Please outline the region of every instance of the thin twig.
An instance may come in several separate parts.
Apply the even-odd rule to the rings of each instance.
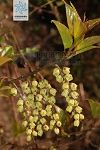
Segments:
[[[55,0],[50,0],[50,1],[44,4],[39,7],[37,7],[32,11],[30,12],[29,17],[31,15],[40,9],[43,8],[48,5],[52,2],[57,1]]]
[[[25,79],[30,76],[33,76],[38,73],[44,70],[45,69],[47,69],[49,67],[54,67],[56,63],[55,61],[51,62],[50,64],[46,64],[45,66],[40,69],[34,70],[24,75],[17,78],[11,79],[13,78],[8,78],[7,82],[6,80],[5,82],[7,83],[16,82],[17,80],[21,80]],[[58,61],[61,62],[65,59],[67,58],[65,57],[63,57]]]
[[[13,37],[16,43],[17,49],[20,55],[21,55],[25,62],[26,66],[26,68],[27,66],[30,72],[34,70],[33,69],[31,65],[24,55],[22,54],[20,50],[20,46],[15,34],[14,31],[11,31]]]

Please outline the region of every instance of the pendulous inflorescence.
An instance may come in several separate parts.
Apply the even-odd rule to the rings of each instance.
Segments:
[[[23,118],[22,124],[26,131],[27,139],[27,141],[29,141],[33,138],[32,137],[38,136],[42,136],[44,132],[51,130],[52,130],[56,133],[54,134],[58,134],[60,133],[60,129],[62,125],[61,121],[60,120],[59,115],[57,111],[55,103],[56,103],[56,98],[55,100],[56,92],[57,92],[56,89],[52,88],[50,84],[49,84],[47,80],[44,79],[40,81],[33,80],[30,85],[28,82],[24,82],[21,84],[21,88],[23,92],[23,99],[21,98],[20,97],[17,103],[17,110],[22,114]],[[12,87],[11,92],[14,96],[17,94],[17,90],[13,88]]]
[[[80,125],[80,121],[84,119],[84,115],[82,113],[82,109],[79,105],[78,98],[79,100],[79,95],[77,91],[77,86],[76,84],[72,82],[73,78],[70,72],[70,68],[66,67],[63,67],[63,69],[59,68],[59,66],[57,67],[53,70],[53,75],[55,76],[56,80],[60,85],[61,83],[61,96],[65,98],[67,105],[66,110],[74,119],[74,126],[78,127]]]
[[[22,82],[20,89],[22,92],[22,96],[18,95],[18,91],[15,87],[11,88],[11,94],[14,96],[18,96],[17,107],[18,113],[19,111],[22,115],[23,120],[22,121],[22,125],[25,129],[25,130],[27,137],[27,141],[31,141],[33,137],[41,136],[46,132],[51,130],[52,131],[57,135],[61,133],[61,128],[62,130],[63,126],[60,116],[60,112],[61,108],[59,108],[56,104],[56,96],[58,91],[54,88],[51,85],[46,79],[42,79],[39,81],[38,81],[35,79],[29,82],[28,81]],[[56,82],[58,82],[59,83],[61,87],[60,94],[66,101],[66,110],[62,110],[66,113],[70,115],[73,120],[74,120],[73,125],[77,127],[80,125],[81,120],[85,119],[84,118],[84,116],[82,113],[82,109],[79,105],[78,99],[79,97],[79,95],[77,91],[77,86],[76,84],[72,82],[73,78],[70,72],[70,68],[66,67],[61,68],[58,66],[53,69],[53,76],[55,76]]]

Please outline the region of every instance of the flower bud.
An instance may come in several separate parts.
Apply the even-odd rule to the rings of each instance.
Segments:
[[[41,130],[42,128],[42,124],[38,124],[36,128],[37,130]]]
[[[75,120],[74,122],[74,126],[78,127],[80,123],[79,120]]]
[[[49,130],[49,126],[48,125],[44,125],[43,128],[46,132],[47,131]]]
[[[54,96],[55,96],[57,91],[53,88],[50,89],[50,94]]]
[[[69,102],[70,100],[69,94],[66,98],[66,101]]]
[[[70,99],[68,102],[69,105],[74,106],[74,99]]]
[[[46,95],[47,90],[45,89],[41,89],[40,92],[40,94],[44,96],[45,95]]]
[[[66,111],[70,113],[72,112],[73,108],[72,106],[67,106]]]
[[[40,114],[42,115],[40,116],[46,116],[46,111],[45,110],[41,110]]]
[[[11,88],[11,94],[14,96],[18,95],[17,94],[17,89],[15,88]]]
[[[64,92],[61,93],[62,96],[67,97],[69,93],[70,92],[66,89],[62,91]]]
[[[48,83],[47,88],[50,89],[51,87],[50,83],[49,85]]]
[[[28,135],[27,138],[27,142],[30,142],[32,139],[31,135]]]
[[[28,86],[28,82],[23,82],[21,85],[22,89],[26,89]]]
[[[76,100],[74,100],[74,105],[77,106],[79,105],[79,102]]]
[[[54,96],[51,96],[48,100],[49,103],[51,104],[55,104],[56,102],[56,100]]]
[[[45,87],[45,84],[42,80],[40,83],[39,81],[38,87],[41,89]]]
[[[33,110],[33,115],[38,115],[39,114],[38,109],[34,109],[36,110]]]
[[[26,132],[27,135],[31,135],[32,131],[31,129],[27,129]]]
[[[41,118],[40,120],[41,124],[45,124],[46,123],[46,119],[45,118]]]
[[[32,133],[33,136],[37,136],[37,133],[34,129]]]
[[[43,130],[39,130],[38,132],[38,136],[42,136],[43,134]]]
[[[77,85],[75,83],[71,83],[70,86],[72,91],[73,89],[73,91],[77,90]]]
[[[75,120],[79,120],[80,115],[79,114],[75,114],[74,117]]]
[[[55,120],[59,120],[59,115],[57,114],[53,114],[54,121]]]
[[[53,71],[53,74],[56,78],[60,73],[60,72],[59,68],[55,68]]]
[[[52,147],[51,145],[50,150],[57,150],[56,147],[55,149],[53,145]]]
[[[33,116],[30,116],[29,119],[30,122],[33,122]]]
[[[46,108],[46,110],[51,110],[52,109],[52,105],[47,105]]]
[[[31,90],[34,96],[35,95],[37,94],[37,88],[36,87],[32,87]]]
[[[82,112],[82,108],[79,106],[78,105],[75,109],[77,113],[81,113]]]
[[[25,101],[25,105],[26,107],[30,107],[30,101],[26,100]]]
[[[22,111],[23,113],[23,109],[24,110],[22,105],[21,105],[17,107],[17,111],[21,113]]]
[[[29,124],[30,128],[30,129],[34,129],[36,125],[34,125],[36,124],[32,122]]]
[[[26,112],[27,116],[30,116],[31,114],[31,113],[28,109]],[[24,112],[24,114],[25,114],[25,113]]]
[[[71,92],[71,95],[73,99],[77,99],[79,95],[76,91],[72,91],[74,92]]]
[[[69,89],[69,85],[66,81],[64,84],[63,82],[62,89]]]
[[[59,121],[57,121],[57,126],[60,127],[61,127],[62,123]]]
[[[80,119],[83,120],[84,119],[84,115],[82,114],[80,114]]]
[[[51,120],[50,123],[51,126],[54,126],[56,122],[55,120]]]
[[[64,79],[67,80],[69,82],[73,80],[73,76],[70,74],[66,75],[65,74]]]
[[[22,105],[23,107],[23,100],[21,99],[19,99],[17,103],[17,107],[18,106]]]
[[[27,121],[23,121],[22,124],[23,127],[27,127],[28,122]]]
[[[38,120],[38,116],[34,116],[33,118],[33,122],[35,122],[35,124]]]
[[[35,87],[39,84],[38,83],[35,79],[33,82],[32,80],[32,86]]]
[[[43,79],[43,83],[46,85],[48,85],[49,84],[47,80],[45,79]]]
[[[36,102],[36,108],[38,109],[42,108],[42,104],[40,102]]]
[[[61,75],[60,75],[56,77],[56,81],[60,83],[63,82],[63,79]]]
[[[36,100],[39,101],[41,101],[43,97],[41,94],[37,94],[36,96]]]
[[[52,111],[50,110],[49,109],[46,113],[46,114],[49,118],[52,114]]]
[[[63,73],[65,74],[69,74],[70,72],[70,68],[67,67],[63,67]]]
[[[30,100],[34,101],[34,95],[33,94],[29,94],[27,97],[28,100]]]
[[[25,94],[27,94],[31,93],[31,89],[28,87],[24,90],[23,90]]]
[[[55,128],[54,130],[55,134],[57,134],[58,135],[60,131],[59,132],[59,128]]]

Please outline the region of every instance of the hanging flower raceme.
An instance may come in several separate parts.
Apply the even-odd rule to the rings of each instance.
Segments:
[[[23,92],[23,97],[20,97],[17,103],[17,110],[22,114],[23,118],[22,124],[26,131],[27,137],[27,141],[29,141],[33,138],[32,137],[38,136],[42,136],[44,132],[51,130],[52,130],[56,133],[54,134],[58,134],[60,133],[60,129],[62,125],[61,121],[60,120],[59,115],[57,111],[55,103],[56,103],[56,98],[55,100],[56,92],[57,92],[56,89],[52,88],[50,84],[49,84],[47,80],[44,79],[39,82],[35,80],[32,81],[30,85],[28,82],[24,82],[21,84],[21,88]],[[17,93],[15,88],[11,88],[11,94],[16,97]]]
[[[17,86],[18,90],[16,88],[11,88],[11,94],[18,97],[17,106],[17,110],[22,114],[23,118],[22,125],[25,129],[27,137],[27,141],[31,141],[32,137],[41,136],[42,136],[44,132],[46,132],[50,130],[57,134],[57,135],[61,133],[61,129],[63,128],[63,124],[61,120],[60,114],[62,109],[57,106],[56,103],[56,95],[59,94],[66,100],[66,104],[67,104],[66,110],[62,110],[66,113],[70,113],[69,114],[74,120],[73,125],[77,127],[80,125],[81,120],[85,119],[84,118],[84,116],[82,113],[82,109],[79,105],[78,98],[79,95],[77,91],[77,85],[71,81],[74,79],[70,73],[70,68],[66,67],[63,67],[63,69],[57,66],[53,71],[53,76],[55,76],[57,82],[60,84],[61,88],[61,93],[57,93],[57,90],[51,86],[47,80],[43,79],[39,81],[38,82],[35,78],[32,82],[31,79],[29,83],[28,81],[22,83],[20,88],[19,86],[18,88]],[[17,92],[19,91],[23,91],[22,92],[21,96],[17,94],[19,93]]]
[[[74,119],[74,126],[78,127],[80,125],[80,121],[84,119],[84,115],[82,113],[82,109],[79,105],[78,99],[79,97],[79,95],[77,91],[77,86],[76,84],[72,82],[73,78],[71,74],[70,73],[70,68],[66,67],[63,67],[63,69],[59,68],[59,66],[57,67],[53,70],[53,75],[55,76],[56,80],[60,85],[61,83],[61,87],[62,91],[61,96],[63,96],[65,98],[67,105],[66,110]]]

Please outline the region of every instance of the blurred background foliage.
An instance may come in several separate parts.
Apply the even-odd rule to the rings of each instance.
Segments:
[[[52,50],[53,51],[63,51],[63,47],[61,39],[54,25],[50,23],[52,19],[54,19],[58,20],[65,24],[66,24],[66,20],[65,9],[63,2],[60,0],[31,0],[29,1],[29,5],[30,11],[29,10],[30,18],[28,22],[14,22],[12,19],[12,1],[10,0],[0,0],[0,37],[2,37],[2,41],[1,44],[3,47],[7,45],[11,45],[15,48],[15,52],[20,51],[22,52],[22,49],[25,53],[28,50],[34,57],[29,57],[30,61],[34,64],[38,60],[36,60],[34,54],[34,50],[35,52],[39,51],[40,53],[43,51],[47,52]],[[72,58],[70,61],[69,65],[71,66],[73,75],[77,84],[82,83],[87,96],[94,98],[99,101],[100,97],[100,65],[100,50],[96,48],[96,50],[89,51]],[[88,19],[100,18],[100,1],[98,0],[83,0],[85,1],[79,0],[72,0],[70,1],[74,4],[82,19],[84,19],[84,16]],[[98,25],[94,30],[88,33],[88,37],[90,35],[100,35],[100,25]],[[19,62],[18,63],[19,67],[23,67]],[[69,0],[68,1],[66,0],[69,4]],[[51,61],[53,60],[50,57]]]

